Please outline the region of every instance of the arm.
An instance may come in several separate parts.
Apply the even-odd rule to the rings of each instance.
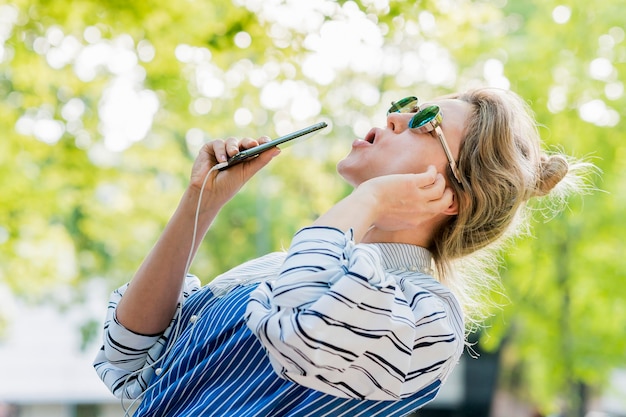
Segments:
[[[158,334],[168,326],[175,312],[186,271],[189,257],[193,258],[200,242],[219,211],[253,175],[279,153],[278,149],[268,151],[248,162],[243,163],[224,171],[211,170],[217,163],[222,162],[242,149],[247,149],[269,140],[266,136],[258,141],[244,138],[241,142],[232,137],[225,141],[217,140],[206,144],[201,150],[193,166],[190,184],[161,236],[136,273],[117,307],[116,316],[119,323],[131,331],[141,334]],[[198,212],[197,232],[194,246],[194,225],[197,208]],[[202,203],[198,204],[199,198],[204,184]]]
[[[385,272],[379,253],[374,246],[355,244],[373,230],[395,237],[407,230],[413,234],[452,204],[451,192],[445,188],[445,180],[431,168],[424,174],[392,175],[375,178],[362,184],[351,194],[319,218],[311,228],[304,229],[295,236],[278,279],[261,285],[251,294],[246,313],[249,328],[255,333],[267,350],[274,369],[279,375],[310,388],[341,397],[380,400],[396,400],[443,381],[460,354],[463,343],[463,326],[459,325],[460,309],[453,297],[441,298],[429,287],[443,287],[432,278],[424,275],[425,286],[419,286],[408,280],[399,283],[400,277]]]
[[[372,400],[396,400],[407,397],[428,387],[438,386],[446,377],[460,356],[463,344],[463,326],[460,318],[460,308],[450,293],[431,277],[408,272],[410,278],[405,279],[385,272],[381,264],[380,253],[370,245],[355,245],[350,236],[330,227],[311,227],[301,231],[295,236],[280,275],[275,282],[262,284],[251,294],[246,313],[249,327],[265,347],[273,367],[278,375],[304,386],[336,396]]]
[[[164,349],[168,342],[176,325],[176,319],[172,320],[168,328],[161,335],[143,335],[135,333],[127,329],[118,322],[115,317],[115,311],[119,301],[124,296],[128,283],[112,293],[110,297],[104,328],[104,337],[103,344],[94,360],[93,365],[99,377],[116,397],[130,399],[138,397],[146,388],[157,368]],[[181,304],[188,296],[200,289],[200,281],[195,277],[190,275],[186,277],[180,299]]]

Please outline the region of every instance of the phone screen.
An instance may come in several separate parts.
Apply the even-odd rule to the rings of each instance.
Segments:
[[[261,153],[269,149],[284,143],[295,139],[304,137],[328,126],[324,121],[316,124],[288,134],[255,147],[239,152],[230,158],[224,165],[219,168],[220,171],[227,169],[250,158],[258,156]]]

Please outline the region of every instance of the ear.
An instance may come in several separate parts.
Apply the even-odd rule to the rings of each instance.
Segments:
[[[458,213],[458,200],[455,193],[450,190],[450,191],[452,195],[452,199],[450,204],[442,213],[450,216],[457,215]]]

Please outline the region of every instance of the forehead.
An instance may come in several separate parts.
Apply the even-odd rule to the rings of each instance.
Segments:
[[[450,98],[439,98],[420,102],[420,108],[424,108],[431,105],[436,105],[440,107],[442,111],[449,112],[455,112],[466,113],[471,109],[471,105],[467,102],[462,100]]]

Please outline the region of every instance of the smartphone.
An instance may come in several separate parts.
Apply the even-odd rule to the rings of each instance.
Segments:
[[[324,121],[316,124],[288,134],[255,147],[245,150],[239,152],[230,158],[229,157],[228,161],[218,168],[221,171],[229,168],[240,163],[257,156],[261,153],[269,149],[289,141],[309,135],[328,126]]]

